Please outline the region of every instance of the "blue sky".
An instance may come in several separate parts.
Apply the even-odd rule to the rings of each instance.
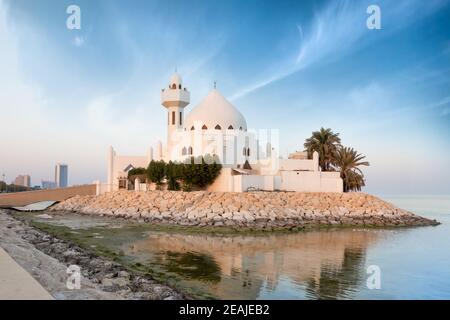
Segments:
[[[432,193],[450,193],[450,0],[368,1],[215,1],[209,0],[187,1],[62,1],[0,0],[0,174],[5,173],[9,181],[19,174],[30,173],[33,184],[40,184],[40,179],[51,179],[55,162],[68,162],[70,183],[77,184],[106,178],[106,147],[111,144],[122,154],[144,154],[147,147],[160,139],[165,141],[165,109],[160,105],[159,94],[176,66],[191,94],[190,110],[206,95],[216,79],[219,89],[244,115],[250,128],[280,128],[281,149],[284,154],[302,148],[304,140],[312,131],[324,126],[339,132],[345,145],[353,146],[371,161],[371,167],[365,170],[368,186],[364,191],[382,194]],[[81,30],[68,30],[66,9],[71,3],[81,7]],[[368,30],[366,7],[377,3],[381,9],[381,30]]]

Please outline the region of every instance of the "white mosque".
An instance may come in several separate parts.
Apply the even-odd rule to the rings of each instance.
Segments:
[[[215,87],[185,118],[183,109],[190,104],[190,92],[183,85],[181,76],[175,72],[170,79],[168,86],[161,91],[161,103],[167,110],[167,140],[165,146],[159,141],[154,148],[150,147],[146,155],[140,156],[129,156],[117,155],[112,146],[109,147],[107,159],[107,184],[97,183],[97,193],[128,188],[128,170],[140,167],[146,168],[151,160],[181,161],[189,157],[209,154],[217,156],[223,165],[222,171],[213,184],[208,187],[208,191],[243,192],[253,190],[276,191],[274,190],[313,192],[343,192],[343,183],[338,172],[320,172],[317,153],[313,154],[313,159],[308,159],[307,154],[303,152],[296,152],[289,155],[288,159],[280,159],[278,147],[278,130],[249,130],[244,116]],[[151,187],[136,181],[134,186],[136,190],[146,190]]]

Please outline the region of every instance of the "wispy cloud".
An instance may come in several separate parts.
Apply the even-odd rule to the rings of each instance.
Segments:
[[[87,182],[86,180],[71,178],[83,170],[83,161],[89,162],[92,158],[91,152],[86,152],[87,145],[92,143],[83,137],[78,127],[74,133],[71,127],[73,114],[68,113],[61,117],[57,117],[50,106],[51,97],[36,82],[32,82],[24,73],[19,42],[20,34],[10,20],[10,8],[7,2],[0,0],[0,124],[2,133],[0,140],[0,167],[1,173],[5,173],[9,182],[18,174],[30,173],[33,185],[40,184],[40,179],[51,179],[54,163],[59,161],[70,162],[70,183],[77,183]],[[36,30],[27,27],[25,36],[32,38],[39,36]],[[65,109],[64,102],[59,107]],[[92,167],[96,166],[95,162],[91,161]]]
[[[46,115],[47,101],[43,96],[39,87],[28,84],[23,78],[19,64],[19,53],[16,34],[9,26],[9,14],[8,7],[3,0],[0,0],[0,111],[0,119],[2,131],[0,142],[0,158],[1,170],[7,175],[7,179],[13,179],[16,174],[25,173],[18,171],[27,167],[32,159],[33,165],[39,167],[42,163],[43,157],[33,158],[32,154],[37,154],[39,150],[38,146],[50,129],[50,122]],[[36,127],[40,129],[30,135],[26,133],[36,131]],[[33,183],[37,182],[36,176],[33,176]]]
[[[274,72],[267,74],[259,80],[245,87],[233,95],[231,99],[237,99],[263,87],[287,77],[316,63],[339,58],[350,51],[358,49],[367,44],[369,40],[366,36],[368,32],[381,32],[386,35],[410,24],[420,18],[435,12],[444,5],[448,4],[448,0],[437,0],[424,2],[419,0],[403,1],[377,1],[381,8],[382,24],[382,30],[369,31],[366,26],[367,15],[366,10],[368,5],[373,4],[369,1],[336,0],[330,2],[316,13],[312,23],[306,28],[301,24],[297,24],[299,35],[300,49],[296,59],[287,58],[284,64]],[[267,66],[268,70],[272,68]]]
[[[428,105],[425,109],[438,109],[438,110],[442,108],[441,114],[442,116],[446,116],[450,114],[450,96],[447,96],[443,98]]]
[[[448,97],[445,97],[441,99],[440,100],[433,103],[428,107],[433,108],[444,106],[448,104],[450,104],[450,96],[446,96]]]
[[[305,68],[321,60],[328,58],[336,58],[337,55],[349,49],[362,35],[366,31],[364,23],[365,15],[365,10],[363,10],[360,2],[352,1],[331,1],[328,5],[319,12],[316,13],[312,23],[307,28],[298,23],[296,27],[299,33],[299,37],[300,49],[295,60],[286,61],[283,67],[255,83],[250,85],[233,95],[232,99],[236,99],[284,78]]]

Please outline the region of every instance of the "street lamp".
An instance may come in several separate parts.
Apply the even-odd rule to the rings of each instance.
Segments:
[[[5,179],[5,174],[3,173],[2,175],[3,179],[4,180],[2,180],[5,186],[5,190],[7,190],[7,187]]]

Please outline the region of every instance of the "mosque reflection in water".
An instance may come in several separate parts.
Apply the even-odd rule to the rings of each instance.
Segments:
[[[374,231],[350,230],[315,231],[296,233],[258,236],[230,235],[225,236],[150,232],[146,238],[127,246],[126,254],[138,260],[160,267],[167,273],[176,275],[184,285],[205,291],[218,298],[227,299],[256,299],[261,298],[278,299],[343,299],[350,298],[366,280],[365,267],[366,249],[377,240],[377,235]]]

